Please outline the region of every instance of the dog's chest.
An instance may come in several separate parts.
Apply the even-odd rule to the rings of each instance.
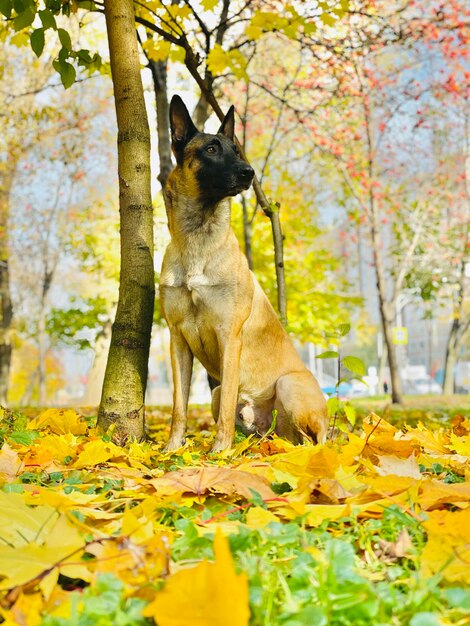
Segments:
[[[161,284],[165,287],[172,287],[179,291],[181,295],[186,294],[195,306],[202,303],[206,299],[210,298],[211,287],[215,287],[217,281],[209,274],[204,272],[197,268],[191,268],[188,270],[181,266],[178,268],[173,268],[171,272],[166,273],[162,278]]]
[[[204,263],[192,263],[185,266],[182,262],[171,264],[162,274],[161,279],[162,297],[166,315],[173,319],[183,316],[188,320],[208,313],[217,297],[219,287],[217,273],[213,271],[211,267],[203,267]]]
[[[164,314],[170,325],[178,328],[185,338],[193,353],[203,365],[215,374],[218,366],[218,346],[215,329],[220,323],[220,313],[218,304],[221,300],[218,295],[219,287],[215,284],[214,277],[205,272],[185,271],[183,267],[173,264],[171,272],[166,272],[161,279],[161,295]]]

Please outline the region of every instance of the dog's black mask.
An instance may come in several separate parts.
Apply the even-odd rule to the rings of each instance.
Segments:
[[[231,106],[222,123],[218,133],[214,135],[199,132],[193,123],[185,105],[179,96],[175,95],[171,100],[170,111],[170,118],[172,141],[172,146],[178,165],[189,169],[193,183],[191,187],[195,195],[204,201],[215,202],[229,196],[234,196],[250,187],[255,171],[241,158],[233,141],[234,135],[234,107]]]

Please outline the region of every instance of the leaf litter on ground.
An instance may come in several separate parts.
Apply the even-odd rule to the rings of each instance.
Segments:
[[[183,448],[172,454],[162,451],[168,432],[168,414],[155,410],[150,413],[151,441],[119,447],[92,427],[92,422],[73,409],[49,409],[30,419],[1,410],[0,489],[0,616],[4,624],[27,626],[156,624],[160,626],[237,626],[394,625],[469,624],[470,613],[470,419],[458,415],[449,426],[429,429],[422,424],[398,427],[372,413],[364,420],[361,428],[321,445],[295,446],[273,435],[259,439],[238,434],[233,450],[217,455],[211,454],[211,417],[206,410],[193,410],[194,431]]]

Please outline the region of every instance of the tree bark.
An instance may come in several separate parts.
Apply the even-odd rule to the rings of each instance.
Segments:
[[[47,396],[46,389],[46,364],[47,344],[46,321],[45,303],[42,303],[38,322],[38,339],[37,337],[38,345],[38,401],[40,406],[43,407],[46,405]]]
[[[97,336],[94,348],[94,355],[93,364],[88,375],[88,380],[84,395],[81,401],[83,406],[95,406],[99,404],[106,366],[107,355],[109,350],[111,335],[111,321],[107,321]]]
[[[446,350],[444,370],[443,393],[447,395],[453,394],[455,390],[455,368],[458,358],[458,336],[459,324],[458,320],[454,319],[452,324],[447,343]]]
[[[375,274],[380,316],[385,344],[387,350],[390,375],[391,398],[393,403],[402,404],[402,386],[398,366],[396,347],[393,342],[392,331],[392,325],[394,317],[394,298],[387,300],[387,286],[381,251],[382,245],[376,200],[372,184],[369,185],[367,212],[368,213],[370,237]],[[367,165],[369,182],[374,181],[375,160],[372,139],[371,117],[368,102],[363,102],[364,110],[364,118],[367,143]],[[395,291],[397,291],[397,285],[395,285]]]
[[[248,213],[248,209],[246,199],[243,194],[241,197],[242,204],[243,218],[243,231],[245,250],[245,254],[247,258],[249,269],[253,271],[253,259],[252,240],[252,236],[251,223],[249,219]]]
[[[466,297],[465,289],[466,285],[465,267],[467,263],[465,253],[461,263],[461,268],[459,280],[459,288],[456,302],[454,308],[454,317],[447,342],[444,369],[443,394],[453,394],[455,390],[455,367],[459,359],[459,352],[461,347],[464,343],[470,331],[470,316],[466,313],[464,308]],[[467,247],[468,236],[465,245]]]
[[[118,158],[121,252],[121,264],[119,298],[115,321],[113,325],[111,342],[98,417],[98,426],[105,430],[115,424],[113,440],[122,445],[128,439],[143,440],[145,433],[145,416],[144,401],[148,370],[148,363],[155,291],[153,261],[153,216],[150,185],[150,135],[142,85],[133,4],[133,0],[104,0],[105,11],[118,130]]]
[[[375,269],[376,284],[381,322],[388,359],[390,374],[390,384],[391,398],[393,403],[401,404],[403,402],[402,395],[402,387],[398,369],[398,365],[395,346],[393,343],[392,332],[392,322],[393,316],[391,310],[391,303],[386,301],[386,287],[384,274],[380,252],[381,247],[380,238],[375,222],[375,212],[371,217],[372,221],[371,228],[371,239],[374,269]]]
[[[194,109],[192,117],[196,126],[200,130],[204,131],[205,124],[210,115],[209,104],[204,94],[201,93],[198,101]]]
[[[13,317],[13,308],[10,289],[9,257],[7,229],[8,227],[9,203],[14,174],[16,169],[16,161],[10,157],[10,161],[2,166],[0,181],[0,404],[5,406],[7,402],[9,377],[11,364],[12,347],[11,340],[11,328]]]

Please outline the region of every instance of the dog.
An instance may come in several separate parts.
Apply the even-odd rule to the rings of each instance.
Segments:
[[[235,417],[235,425],[247,436],[252,434],[256,434],[262,436],[266,434],[272,425],[274,417],[272,403],[255,405],[252,399],[239,396]],[[212,390],[212,413],[216,422],[218,418],[220,399],[220,385]]]
[[[171,147],[177,162],[167,181],[164,191],[171,240],[164,255],[160,281],[162,311],[170,329],[170,349],[174,388],[171,429],[166,451],[175,450],[184,444],[187,419],[187,409],[194,356],[198,359],[218,386],[214,389],[212,405],[217,428],[212,450],[217,453],[233,445],[236,418],[244,407],[251,407],[253,420],[270,424],[273,410],[277,411],[276,432],[296,443],[302,442],[305,437],[318,442],[325,441],[328,422],[326,403],[317,381],[301,360],[269,301],[249,268],[230,224],[230,198],[249,188],[254,177],[254,170],[242,159],[234,142],[234,106],[230,107],[217,134],[201,133],[195,126],[181,98],[175,94],[170,105]]]

